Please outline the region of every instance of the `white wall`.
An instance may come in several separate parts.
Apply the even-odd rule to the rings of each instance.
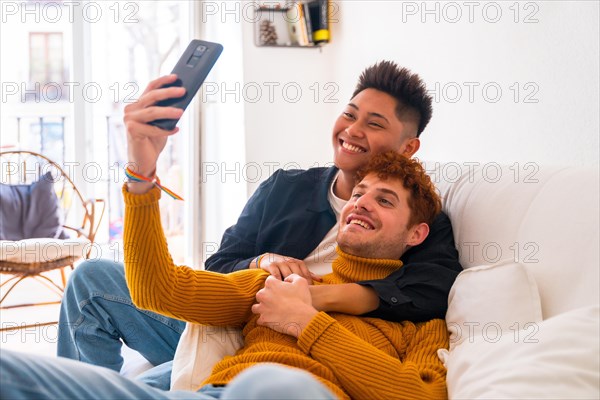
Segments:
[[[255,85],[262,88],[262,95],[258,101],[245,103],[246,133],[246,160],[250,163],[257,163],[261,169],[261,181],[265,179],[277,168],[306,168],[318,165],[324,165],[331,161],[330,132],[341,106],[348,100],[347,95],[340,97],[340,83],[334,74],[338,62],[335,58],[335,47],[333,43],[322,48],[285,48],[257,47],[254,43],[254,27],[250,22],[243,25],[244,33],[244,79],[246,85]],[[252,180],[248,182],[248,192],[252,193],[259,183]],[[249,93],[248,97],[255,98]]]
[[[333,41],[320,51],[316,49],[257,48],[254,44],[251,23],[244,24],[244,80],[263,86],[265,82],[277,82],[281,87],[295,81],[304,90],[297,104],[285,99],[280,88],[274,91],[274,103],[269,102],[265,92],[259,102],[246,104],[246,160],[261,165],[265,180],[271,162],[283,166],[290,161],[305,167],[330,161],[330,134],[333,121],[347,102],[361,70],[378,60],[389,59],[418,72],[437,96],[432,121],[422,136],[422,147],[418,155],[421,159],[463,162],[483,162],[588,165],[599,166],[599,5],[594,1],[514,2],[456,2],[338,1],[334,8]],[[332,93],[322,88],[328,82],[338,86],[340,91],[332,96],[337,104],[324,102],[323,95]],[[320,99],[314,100],[315,88],[309,89],[316,82],[320,87]],[[255,189],[257,182],[248,182],[249,193]],[[462,96],[457,100],[457,88],[461,88]],[[467,86],[473,87],[472,99]],[[517,86],[520,98],[515,102]],[[497,87],[503,92],[497,96]]]

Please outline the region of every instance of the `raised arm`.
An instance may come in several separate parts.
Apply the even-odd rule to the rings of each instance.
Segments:
[[[250,307],[254,301],[255,292],[261,287],[267,274],[260,271],[246,271],[236,275],[228,276],[196,270],[183,266],[175,266],[170,255],[161,225],[158,204],[160,193],[152,182],[128,182],[123,189],[126,208],[125,216],[124,243],[126,278],[134,301],[137,306],[189,321],[215,325],[240,325],[250,316]],[[178,128],[167,131],[150,124],[153,120],[160,119],[179,118],[184,110],[173,107],[164,107],[155,105],[161,100],[179,97],[185,93],[185,89],[180,87],[162,88],[178,79],[174,74],[159,78],[149,83],[144,92],[136,102],[125,106],[124,122],[126,126],[129,167],[137,174],[150,179],[155,178],[157,161],[166,144],[168,137],[177,133]]]

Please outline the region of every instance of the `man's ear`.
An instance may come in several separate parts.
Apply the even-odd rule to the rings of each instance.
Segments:
[[[415,137],[416,138],[411,138],[407,141],[403,151],[402,153],[405,157],[410,158],[419,150],[420,146],[420,139]]]
[[[412,247],[416,246],[420,244],[425,240],[429,233],[429,226],[424,222],[411,227],[410,229],[407,242],[407,245]]]

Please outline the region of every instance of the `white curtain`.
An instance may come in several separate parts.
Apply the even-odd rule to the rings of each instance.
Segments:
[[[202,196],[202,248],[199,249],[204,261],[206,256],[216,251],[224,230],[235,222],[247,199],[247,185],[244,177],[246,170],[245,128],[244,123],[242,27],[243,18],[235,18],[236,7],[230,1],[226,9],[220,9],[226,2],[201,4],[199,23],[202,24],[202,39],[221,43],[224,47],[223,53],[205,82],[201,96],[201,106],[202,128],[200,177]]]

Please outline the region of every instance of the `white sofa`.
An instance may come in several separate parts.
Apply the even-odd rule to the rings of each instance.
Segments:
[[[438,352],[448,368],[448,386],[450,398],[577,398],[600,399],[599,262],[599,168],[567,167],[545,167],[532,163],[501,166],[497,164],[448,163],[444,164],[429,162],[426,166],[442,195],[444,207],[452,222],[456,244],[464,270],[457,279],[449,296],[449,308],[446,319],[451,335],[450,351]]]
[[[600,399],[599,330],[599,177],[597,169],[576,167],[541,167],[532,163],[501,166],[497,164],[450,163],[444,164],[428,162],[426,167],[443,197],[444,209],[452,220],[456,245],[464,268],[451,291],[447,321],[451,335],[450,351],[438,351],[448,370],[449,398],[463,399],[482,398],[562,398]],[[202,368],[202,353],[190,358],[189,347],[186,351],[177,351],[188,370],[187,386],[194,386],[194,369]],[[188,343],[204,342],[197,333],[184,335]]]

